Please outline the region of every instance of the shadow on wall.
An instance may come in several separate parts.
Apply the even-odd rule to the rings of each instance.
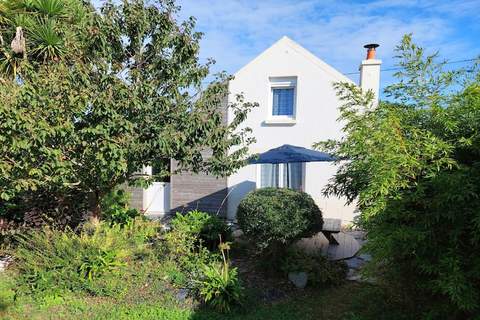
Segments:
[[[170,212],[174,214],[177,212],[181,213],[185,213],[192,210],[197,210],[213,214],[217,214],[221,216],[225,216],[227,208],[227,202],[226,198],[227,194],[227,188],[224,188],[215,192],[201,197],[190,201],[181,205],[171,209]],[[176,192],[182,192],[181,190]]]
[[[256,183],[252,181],[244,181],[242,182],[230,187],[229,189],[227,218],[231,220],[236,220],[236,214],[237,208],[241,200],[250,192],[256,189]]]
[[[247,193],[255,189],[256,185],[253,181],[245,181],[227,189],[225,188],[210,194],[201,197],[184,204],[171,209],[170,214],[181,213],[185,213],[192,210],[197,210],[214,214],[224,217],[232,218],[233,214],[232,212],[236,212],[236,209],[239,203]]]

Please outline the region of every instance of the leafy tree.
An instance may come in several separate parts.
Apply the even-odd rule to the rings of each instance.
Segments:
[[[346,196],[349,202],[355,201],[361,211],[359,224],[367,230],[369,240],[365,248],[375,256],[370,271],[383,272],[383,276],[403,289],[413,306],[431,317],[447,319],[465,318],[480,314],[480,209],[480,74],[476,65],[460,70],[446,70],[445,62],[437,62],[437,54],[426,55],[423,49],[413,43],[410,36],[405,36],[397,50],[397,58],[402,69],[396,75],[399,81],[384,91],[391,101],[381,102],[376,108],[372,102],[372,92],[365,93],[355,86],[343,83],[335,85],[342,103],[341,119],[345,121],[345,137],[341,140],[320,143],[316,146],[335,154],[339,159],[339,170],[325,190],[326,194]]]
[[[20,212],[39,205],[37,194],[42,194],[47,201],[46,207],[60,211],[66,208],[78,214],[88,205],[89,211],[99,216],[101,199],[119,184],[127,182],[149,183],[148,179],[139,178],[137,173],[145,166],[172,158],[179,161],[181,170],[201,171],[217,175],[229,174],[244,164],[248,144],[252,142],[248,129],[237,129],[254,104],[246,103],[240,95],[236,103],[225,104],[229,77],[222,73],[204,89],[202,83],[209,73],[209,67],[213,61],[201,64],[198,57],[201,34],[194,31],[195,22],[193,18],[181,23],[175,19],[179,9],[172,1],[163,0],[149,6],[140,0],[116,3],[106,2],[99,12],[90,12],[91,20],[87,23],[89,35],[79,47],[81,55],[74,60],[61,59],[33,61],[27,56],[15,80],[11,79],[1,85],[0,99],[5,102],[0,107],[0,196],[4,201],[21,200]],[[234,119],[227,125],[223,120],[227,107],[234,110]],[[165,166],[157,175],[164,176],[170,173]]]

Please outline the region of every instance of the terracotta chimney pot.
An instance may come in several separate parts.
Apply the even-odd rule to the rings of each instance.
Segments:
[[[380,46],[377,44],[368,44],[363,47],[367,49],[367,55],[366,59],[368,60],[375,59],[376,52],[376,48]]]

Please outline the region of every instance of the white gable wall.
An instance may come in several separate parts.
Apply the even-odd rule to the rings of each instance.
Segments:
[[[332,86],[333,82],[350,80],[305,50],[288,38],[283,38],[239,71],[229,85],[230,92],[229,101],[234,101],[235,94],[244,92],[246,101],[258,102],[260,106],[251,112],[244,124],[252,129],[257,142],[249,148],[251,153],[260,153],[284,144],[288,144],[311,148],[313,143],[323,140],[338,138],[342,136],[341,125],[337,120],[339,115],[338,108],[340,104]],[[305,175],[305,191],[312,196],[327,217],[341,218],[345,224],[352,220],[354,207],[345,205],[344,200],[333,198],[325,198],[322,194],[322,189],[337,169],[331,163],[307,163]],[[269,124],[265,123],[271,112],[271,77],[297,77],[296,92],[296,124]],[[229,190],[228,203],[228,218],[234,218],[238,204],[245,194],[256,188],[257,176],[256,165],[248,165],[229,177],[227,182]],[[229,120],[234,116],[229,113]]]

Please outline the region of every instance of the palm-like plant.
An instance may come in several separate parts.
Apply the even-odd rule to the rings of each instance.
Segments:
[[[62,16],[64,13],[65,6],[65,2],[61,0],[34,0],[31,4],[34,9],[40,13],[49,17],[55,17]]]
[[[6,19],[5,19],[4,15],[6,11],[6,7],[4,3],[3,2],[2,0],[0,3],[0,26],[5,23],[6,23]]]
[[[84,25],[88,15],[88,10],[81,0],[0,0],[0,33],[5,41],[0,41],[0,74],[15,76],[21,61],[24,57],[30,62],[42,64],[54,61],[58,61],[74,55],[73,51],[78,48],[76,42],[79,38],[77,34],[85,31]],[[11,40],[15,38],[15,31],[17,27],[21,27],[25,35],[26,45],[25,51],[21,54],[15,53],[9,45]]]
[[[30,30],[29,35],[29,44],[31,49],[30,51],[31,55],[41,61],[45,62],[49,60],[55,61],[66,55],[67,51],[64,40],[56,30],[56,25],[55,21],[51,19],[48,19],[44,21],[37,21],[38,28]]]
[[[2,48],[1,50],[0,48],[0,80],[2,79],[2,75],[11,76],[15,77],[17,73],[17,71],[20,67],[24,59],[22,56],[17,56],[14,52],[10,50],[6,50]]]

